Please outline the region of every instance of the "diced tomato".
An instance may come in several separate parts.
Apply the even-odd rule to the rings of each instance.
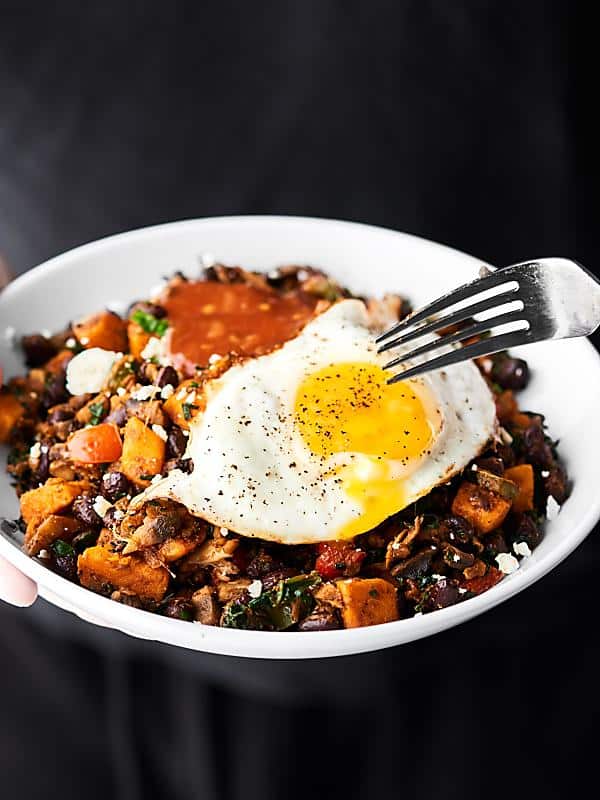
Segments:
[[[122,452],[122,443],[117,427],[109,422],[99,425],[82,429],[72,434],[67,443],[69,455],[75,461],[83,463],[109,463],[118,459]]]
[[[492,566],[491,565],[483,576],[461,581],[461,588],[465,589],[473,594],[478,595],[486,591],[502,580],[503,574],[500,570]]]
[[[355,547],[352,542],[339,541],[321,543],[317,546],[318,554],[315,565],[315,569],[323,579],[330,580],[344,576],[349,577],[356,575],[359,571],[366,554],[363,550]]]

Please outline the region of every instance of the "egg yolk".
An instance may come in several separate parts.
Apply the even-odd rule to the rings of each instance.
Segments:
[[[346,495],[357,502],[362,510],[360,515],[338,532],[337,538],[350,538],[371,529],[405,506],[402,481],[393,475],[393,461],[409,469],[427,450],[433,435],[433,428],[422,401],[409,382],[387,383],[389,375],[376,364],[350,362],[328,366],[306,377],[300,386],[295,403],[295,420],[304,442],[311,451],[325,461],[336,454],[343,453],[351,454],[350,462],[335,472]]]

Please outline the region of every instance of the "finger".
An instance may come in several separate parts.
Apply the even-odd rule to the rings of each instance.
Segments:
[[[37,597],[37,587],[35,583],[4,559],[0,558],[0,599],[19,607],[26,607],[32,605]]]

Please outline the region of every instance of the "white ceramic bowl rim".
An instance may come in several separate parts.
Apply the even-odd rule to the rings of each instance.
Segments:
[[[212,653],[261,658],[313,658],[358,653],[392,646],[424,637],[453,626],[486,611],[532,584],[557,565],[584,539],[600,517],[600,492],[583,511],[569,533],[526,570],[519,570],[485,593],[458,604],[429,614],[365,628],[313,633],[288,632],[280,633],[236,630],[205,626],[171,619],[122,605],[67,581],[27,556],[15,545],[0,536],[0,553],[39,584],[42,596],[82,617],[136,636]],[[185,220],[119,234],[84,245],[51,259],[15,280],[0,296],[0,311],[28,293],[41,279],[57,278],[70,267],[100,253],[166,235],[224,227],[233,231],[241,231],[247,226],[258,231],[281,227],[301,233],[319,230],[319,236],[343,232],[367,237],[400,237],[409,246],[419,248],[428,247],[434,252],[477,265],[481,262],[450,248],[398,232],[352,222],[302,217],[246,216]],[[577,355],[586,366],[586,375],[600,382],[600,357],[588,341],[577,341]],[[65,318],[69,315],[68,302],[62,296]],[[284,251],[278,263],[291,263]],[[326,266],[327,255],[324,251],[322,260]],[[600,445],[600,434],[596,430],[595,435]]]

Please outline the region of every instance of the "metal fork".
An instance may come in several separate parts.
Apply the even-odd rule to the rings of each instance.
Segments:
[[[455,289],[408,316],[378,337],[379,353],[402,347],[403,352],[385,365],[384,370],[407,364],[407,366],[388,380],[389,384],[431,371],[521,345],[538,341],[590,335],[600,324],[600,282],[587,270],[575,261],[559,258],[547,258],[517,264],[490,272],[479,279]],[[461,325],[456,332],[443,332],[447,327]],[[417,342],[427,336],[425,343]]]

